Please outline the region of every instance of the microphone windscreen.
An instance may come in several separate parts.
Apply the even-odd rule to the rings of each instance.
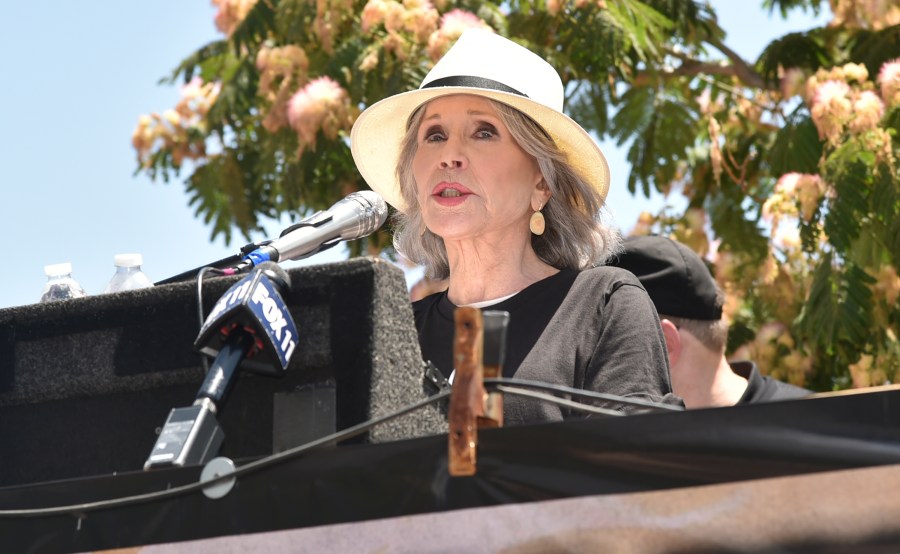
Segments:
[[[368,204],[367,209],[369,213],[370,217],[366,219],[366,224],[361,236],[366,236],[372,233],[381,227],[386,220],[388,212],[388,208],[386,203],[381,195],[374,191],[368,190],[353,192],[356,198],[362,199],[364,204]]]

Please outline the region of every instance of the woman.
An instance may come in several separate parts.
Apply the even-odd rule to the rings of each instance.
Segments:
[[[423,357],[431,361],[448,377],[452,375],[453,312],[457,306],[473,306],[510,312],[504,375],[650,400],[661,400],[671,392],[664,339],[651,301],[632,274],[614,268],[598,267],[618,246],[618,235],[598,220],[609,184],[608,164],[594,141],[579,125],[562,113],[563,85],[555,69],[534,53],[487,30],[467,30],[429,73],[418,90],[392,96],[366,109],[352,128],[353,158],[368,184],[398,210],[394,220],[396,249],[412,261],[425,265],[428,276],[448,280],[448,289],[413,303]],[[569,415],[554,404],[505,395],[505,424],[557,420]]]

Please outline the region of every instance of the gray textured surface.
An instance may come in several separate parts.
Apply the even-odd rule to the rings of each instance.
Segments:
[[[396,274],[397,268],[383,262],[375,264],[375,289],[384,296],[374,303],[372,314],[374,328],[372,361],[374,369],[371,384],[371,418],[382,417],[398,407],[397,398],[411,399],[424,398],[422,383],[422,362],[416,331],[414,326],[412,309],[404,281],[397,281]],[[447,431],[446,419],[434,405],[388,422],[373,431],[372,438],[374,442],[419,436]]]

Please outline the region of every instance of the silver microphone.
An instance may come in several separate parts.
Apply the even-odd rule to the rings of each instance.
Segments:
[[[251,261],[254,266],[266,261],[279,262],[289,260],[299,260],[331,247],[342,241],[358,239],[369,235],[381,227],[386,220],[388,211],[386,203],[378,193],[369,190],[355,192],[340,200],[327,210],[318,212],[289,229],[278,238],[246,255],[245,259]]]

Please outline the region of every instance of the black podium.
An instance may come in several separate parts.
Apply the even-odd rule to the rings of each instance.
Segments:
[[[190,405],[204,376],[200,357],[192,347],[200,325],[195,281],[138,290],[0,310],[0,487],[140,470],[171,408]],[[385,414],[425,398],[419,349],[403,272],[389,263],[374,258],[358,258],[346,262],[290,269],[291,292],[288,304],[300,334],[297,349],[283,378],[241,373],[218,418],[226,437],[220,454],[238,460],[268,455]],[[380,442],[444,432],[447,426],[438,408],[432,406],[375,428],[359,441]],[[239,277],[215,277],[203,281],[204,314]]]
[[[626,552],[680,554],[687,552],[897,552],[900,547],[900,503],[892,487],[900,482],[900,388],[867,393],[676,413],[656,413],[480,430],[478,440],[478,471],[472,477],[449,476],[447,435],[288,452],[238,465],[234,485],[222,496],[207,495],[198,465],[0,488],[0,552],[80,552],[157,545],[146,552],[269,551],[310,552]]]

